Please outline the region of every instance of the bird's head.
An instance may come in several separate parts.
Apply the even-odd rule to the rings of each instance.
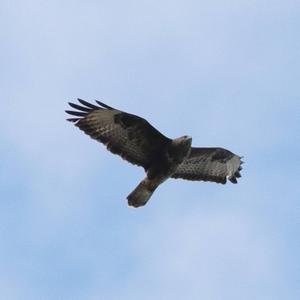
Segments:
[[[186,135],[181,137],[174,139],[173,138],[171,150],[171,154],[175,160],[180,162],[184,160],[184,158],[188,156],[190,152],[191,148],[192,141],[192,137]]]
[[[184,135],[184,136],[177,138],[173,140],[174,145],[181,145],[179,146],[184,147],[184,145],[188,148],[190,148],[192,143],[192,137],[187,135]]]

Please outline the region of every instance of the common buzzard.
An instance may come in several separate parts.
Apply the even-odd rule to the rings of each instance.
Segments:
[[[186,135],[175,139],[171,139],[165,136],[144,119],[138,116],[115,109],[97,100],[97,105],[89,103],[81,99],[77,99],[81,105],[70,103],[68,104],[75,110],[67,110],[66,112],[74,117],[67,119],[73,123],[92,138],[106,145],[107,149],[133,164],[143,167],[147,175],[132,192],[127,197],[129,206],[138,207],[145,205],[157,187],[162,183],[169,178],[180,178],[189,180],[208,181],[225,184],[228,178],[232,183],[237,183],[237,178],[241,177],[240,173],[242,164],[241,157],[223,148],[205,148],[191,147],[192,142],[192,138]]]

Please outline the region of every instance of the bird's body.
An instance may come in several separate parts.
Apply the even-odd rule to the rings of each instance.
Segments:
[[[65,111],[75,117],[68,119],[87,134],[100,142],[104,143],[111,152],[119,155],[123,158],[132,163],[141,166],[145,169],[146,176],[135,189],[127,198],[130,206],[138,207],[145,205],[157,187],[170,177],[175,178],[181,178],[191,180],[196,180],[211,181],[225,184],[227,177],[231,182],[236,183],[236,178],[240,177],[241,163],[240,157],[225,149],[221,148],[197,148],[191,147],[192,138],[188,136],[183,136],[176,139],[169,139],[162,134],[143,118],[115,109],[101,102],[97,101],[98,105],[92,104],[78,98],[81,105],[69,103],[71,107],[77,109],[77,111]]]
[[[173,175],[178,167],[184,160],[190,152],[191,148],[191,144],[192,138],[184,136],[171,141],[166,147],[158,156],[157,158],[151,166],[147,171],[146,177],[128,197],[128,205],[137,207],[140,206],[145,205],[157,187],[162,183]]]

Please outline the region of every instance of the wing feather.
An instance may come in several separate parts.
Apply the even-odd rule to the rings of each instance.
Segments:
[[[150,165],[152,160],[163,147],[172,141],[162,134],[143,118],[113,108],[99,101],[96,101],[99,106],[92,104],[81,99],[78,100],[82,106],[73,103],[69,103],[71,107],[77,109],[77,111],[66,111],[69,115],[78,116],[78,118],[72,118],[68,119],[92,138],[106,145],[111,152],[119,155],[123,158],[132,163],[143,167],[147,170]]]
[[[172,176],[172,178],[180,178],[190,180],[195,180],[210,181],[225,184],[228,178],[232,183],[237,183],[237,178],[241,177],[240,171],[242,170],[241,164],[243,163],[240,157],[229,151],[225,149],[221,148],[195,148],[193,147],[189,156],[182,164],[180,164],[176,171]]]

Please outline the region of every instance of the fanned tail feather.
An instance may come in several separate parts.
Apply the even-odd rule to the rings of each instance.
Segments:
[[[128,205],[136,208],[142,206],[144,206],[148,201],[157,187],[159,185],[153,185],[147,178],[142,181],[139,184],[127,197],[128,203]]]

